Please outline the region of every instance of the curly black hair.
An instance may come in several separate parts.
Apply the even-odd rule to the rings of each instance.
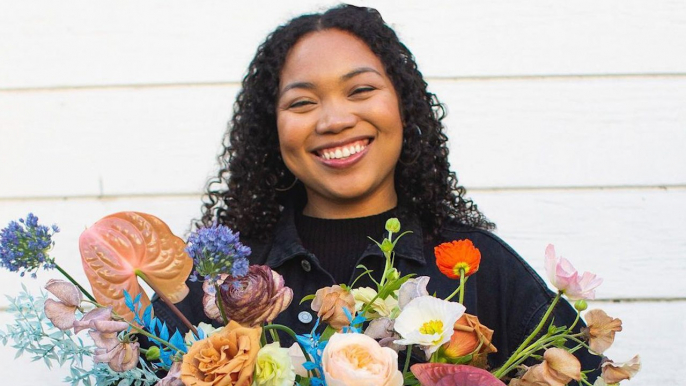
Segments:
[[[281,206],[287,200],[305,200],[305,189],[301,182],[292,183],[296,177],[286,168],[280,153],[276,122],[276,106],[281,69],[291,48],[306,34],[327,29],[336,29],[349,32],[361,39],[381,61],[394,86],[401,104],[401,112],[404,125],[401,155],[395,170],[395,182],[399,207],[418,216],[428,236],[436,235],[447,220],[464,226],[486,229],[494,228],[472,201],[465,198],[465,188],[458,185],[457,177],[449,168],[447,141],[441,122],[447,112],[434,94],[430,93],[409,49],[404,45],[375,9],[341,4],[322,13],[302,15],[277,28],[258,49],[242,82],[242,88],[234,105],[234,114],[224,139],[223,152],[219,157],[221,168],[217,176],[208,182],[202,210],[203,215],[197,226],[219,223],[240,231],[243,236],[263,240],[268,239],[280,216]]]

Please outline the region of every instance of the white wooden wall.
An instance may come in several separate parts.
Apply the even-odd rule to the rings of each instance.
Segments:
[[[592,270],[606,279],[594,304],[623,319],[625,328],[608,354],[619,361],[641,353],[645,369],[630,385],[682,384],[686,342],[686,95],[686,3],[677,0],[473,1],[407,1],[378,0],[355,3],[377,7],[414,53],[431,89],[447,104],[452,165],[473,199],[499,227],[498,233],[540,271],[545,245],[552,243],[581,270]],[[201,191],[208,176],[215,172],[215,160],[239,82],[256,47],[273,28],[293,16],[332,4],[328,1],[197,1],[0,0],[0,225],[34,211],[43,222],[60,224],[54,256],[81,280],[77,243],[79,232],[104,215],[121,210],[137,210],[157,214],[182,236],[199,212]],[[58,384],[66,369],[49,371],[23,357],[12,362],[14,350],[0,346],[0,359],[4,383],[17,385]],[[16,276],[0,271],[0,293],[17,293],[20,281]],[[52,273],[41,272],[38,281],[24,280],[36,291]],[[2,326],[10,316],[0,311]]]

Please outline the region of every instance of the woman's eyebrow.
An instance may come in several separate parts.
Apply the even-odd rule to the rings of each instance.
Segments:
[[[287,85],[280,91],[279,96],[280,97],[288,91],[292,89],[306,89],[311,90],[315,88],[314,84],[310,82],[294,82]]]
[[[353,70],[349,72],[342,76],[341,75],[341,80],[348,80],[358,75],[369,72],[375,73],[380,76],[382,76],[380,72],[375,69],[370,67],[361,67]]]
[[[311,90],[316,88],[314,84],[310,82],[294,82],[285,86],[279,93],[279,97],[286,93],[288,91],[294,89],[304,89]],[[361,67],[353,70],[341,76],[342,81],[348,80],[352,78],[361,74],[371,72],[376,74],[382,76],[380,72],[373,68],[369,67]]]

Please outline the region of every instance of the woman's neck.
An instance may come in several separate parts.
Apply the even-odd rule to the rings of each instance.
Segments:
[[[389,211],[397,206],[397,195],[395,190],[364,199],[333,201],[308,192],[308,200],[302,212],[306,216],[324,219],[335,219],[358,218],[376,215],[382,213]]]

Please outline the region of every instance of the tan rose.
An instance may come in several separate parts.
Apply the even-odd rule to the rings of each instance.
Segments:
[[[583,330],[588,339],[590,349],[597,354],[601,354],[611,346],[614,340],[615,332],[618,332],[622,330],[622,321],[619,319],[613,318],[609,316],[603,311],[599,309],[589,310],[585,315],[585,318],[588,325]]]
[[[261,331],[260,327],[252,328],[244,327],[232,320],[221,332],[212,335],[207,338],[193,343],[188,352],[184,355],[181,370],[181,379],[186,386],[248,386],[252,383],[255,360],[260,347],[259,342]]]
[[[578,359],[564,349],[554,348],[545,350],[544,359],[542,363],[530,367],[520,380],[512,380],[510,386],[565,386],[573,379],[577,381],[581,379],[581,367]]]
[[[492,353],[498,351],[491,342],[494,331],[481,324],[476,316],[468,314],[464,314],[454,325],[451,340],[443,345],[443,352],[449,358],[457,358],[473,353],[477,355]]]
[[[363,334],[345,334],[335,333],[328,342],[322,354],[322,366],[327,386],[361,386],[365,385],[386,386],[403,386],[403,375],[398,369],[398,360],[396,352],[389,348],[382,347],[372,338]]]
[[[339,331],[344,327],[349,325],[350,321],[343,309],[347,309],[351,316],[355,311],[355,300],[352,294],[338,285],[332,286],[319,289],[316,293],[311,305],[312,310],[316,312],[323,322],[328,324],[333,328]]]
[[[609,361],[602,364],[602,371],[601,376],[605,381],[606,383],[611,384],[618,383],[624,380],[628,380],[635,376],[640,369],[641,368],[640,357],[637,355],[628,361],[623,363],[616,363]]]
[[[230,276],[225,279],[224,283],[220,285],[219,297],[227,317],[243,325],[254,327],[263,323],[272,321],[291,304],[293,293],[291,289],[285,286],[285,282],[282,276],[268,267],[260,265],[251,265],[246,275],[239,278]]]

